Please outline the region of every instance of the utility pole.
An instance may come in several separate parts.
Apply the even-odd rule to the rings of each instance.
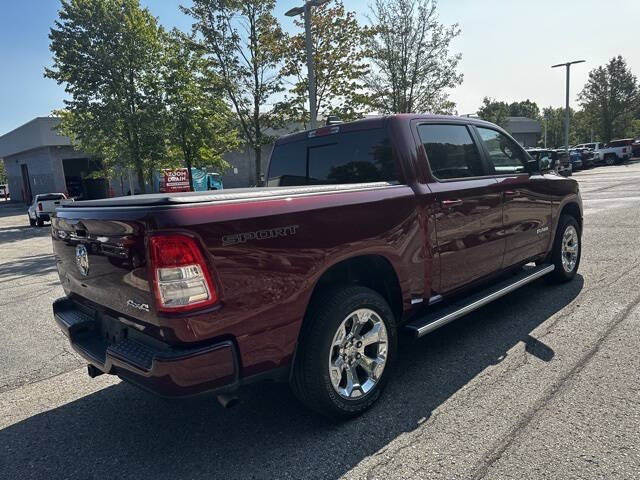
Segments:
[[[569,115],[570,85],[570,66],[573,64],[584,63],[586,60],[580,60],[559,64],[554,65],[550,68],[554,68],[564,66],[566,67],[566,98],[565,121],[565,148],[568,161],[569,159]]]
[[[302,14],[304,18],[306,51],[308,74],[309,106],[310,108],[310,129],[317,129],[317,108],[316,87],[313,58],[313,48],[311,26],[311,8],[315,6],[319,6],[332,0],[307,0],[302,7],[294,7],[284,14],[289,17],[293,17]]]

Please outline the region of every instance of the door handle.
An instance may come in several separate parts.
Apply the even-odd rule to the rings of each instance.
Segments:
[[[451,200],[442,200],[441,203],[442,207],[446,208],[450,208],[462,205],[464,200],[460,199],[453,199]]]
[[[511,197],[511,198],[520,196],[520,191],[516,190],[515,191],[511,190],[505,190],[504,193],[505,197]]]

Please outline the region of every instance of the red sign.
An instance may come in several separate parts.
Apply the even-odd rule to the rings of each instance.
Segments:
[[[164,178],[164,182],[160,181],[159,189],[161,193],[180,192],[185,192],[190,190],[189,185],[188,168],[182,168],[180,169],[171,170],[169,169],[163,170]]]

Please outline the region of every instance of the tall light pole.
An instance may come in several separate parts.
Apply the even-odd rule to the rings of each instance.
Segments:
[[[291,17],[297,16],[302,14],[304,18],[305,29],[306,49],[308,76],[309,103],[310,109],[310,125],[311,129],[317,128],[317,113],[316,90],[313,59],[313,49],[311,31],[311,7],[319,6],[332,0],[307,0],[302,7],[296,7],[291,9],[285,13],[286,16]]]
[[[570,88],[570,66],[573,64],[584,63],[586,60],[580,60],[554,65],[550,68],[554,68],[564,66],[566,67],[566,99],[565,122],[565,148],[568,161],[569,159],[569,110]]]

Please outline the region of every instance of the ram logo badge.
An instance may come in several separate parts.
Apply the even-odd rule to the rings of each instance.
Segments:
[[[89,262],[88,253],[86,247],[82,244],[77,245],[75,250],[76,258],[76,264],[78,269],[82,276],[88,276],[89,270]]]

